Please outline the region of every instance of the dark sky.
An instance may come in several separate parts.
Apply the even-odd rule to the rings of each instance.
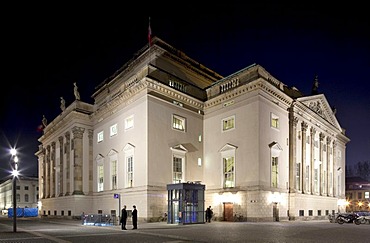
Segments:
[[[55,1],[52,6],[45,4],[38,6],[34,2],[15,6],[2,7],[1,77],[0,136],[0,180],[9,177],[10,161],[9,148],[16,146],[19,152],[20,168],[25,175],[37,174],[37,158],[34,154],[38,149],[38,139],[42,134],[36,131],[44,113],[50,122],[60,113],[60,96],[64,97],[68,106],[73,100],[73,83],[77,82],[82,100],[93,103],[91,97],[97,85],[133,57],[134,53],[146,45],[150,15],[152,33],[198,62],[226,77],[253,63],[260,64],[277,79],[290,86],[294,86],[309,95],[315,74],[319,79],[319,92],[324,93],[330,105],[336,107],[338,120],[351,140],[347,145],[346,163],[354,164],[360,161],[370,161],[370,23],[366,8],[356,4],[326,6],[307,4],[302,1],[287,5],[263,2],[229,1],[227,5],[216,4],[199,7],[195,1],[158,6],[154,3],[114,4],[78,5]]]

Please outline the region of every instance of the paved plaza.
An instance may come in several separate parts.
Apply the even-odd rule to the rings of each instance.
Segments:
[[[169,243],[192,242],[309,242],[337,242],[335,243],[345,242],[368,243],[370,238],[370,224],[362,225],[348,224],[340,225],[336,223],[331,223],[327,220],[311,221],[297,222],[299,221],[267,222],[260,223],[252,222],[214,222],[202,224],[186,225],[172,225],[165,222],[147,223],[139,223],[138,230],[131,230],[132,226],[128,224],[128,230],[122,231],[119,225],[113,226],[90,226],[82,225],[80,220],[47,219],[33,218],[19,218],[16,222],[16,232],[14,232],[14,226],[12,218],[0,217],[0,242],[58,242],[62,243],[73,242],[80,243],[87,242],[91,243],[98,242],[102,243],[125,242],[165,242]]]

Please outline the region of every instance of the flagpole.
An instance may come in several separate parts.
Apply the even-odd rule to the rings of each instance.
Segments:
[[[152,37],[151,22],[150,24],[151,19],[149,15],[148,33],[148,41],[149,55],[148,70],[148,75],[149,73],[151,58],[151,49],[152,41]]]

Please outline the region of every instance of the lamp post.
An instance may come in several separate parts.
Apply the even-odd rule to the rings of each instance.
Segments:
[[[18,174],[18,158],[16,154],[18,152],[14,148],[10,150],[12,157],[14,163],[13,172],[12,171],[13,177],[13,198],[13,232],[17,232],[17,228],[16,219],[17,215],[16,204],[16,181]]]

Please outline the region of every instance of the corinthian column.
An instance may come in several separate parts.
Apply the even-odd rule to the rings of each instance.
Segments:
[[[65,146],[66,160],[66,191],[65,196],[69,196],[70,194],[71,188],[70,184],[71,182],[70,170],[71,172],[70,165],[70,133],[68,132],[65,133],[66,142]]]
[[[290,124],[289,133],[289,183],[289,189],[291,193],[295,192],[300,189],[295,185],[297,184],[296,180],[297,166],[296,149],[297,141],[297,127],[298,119],[299,118],[291,116],[289,122],[289,126]]]
[[[307,123],[303,122],[302,122],[301,126],[302,132],[302,165],[301,174],[302,176],[301,181],[302,189],[302,193],[306,193],[307,191],[306,183],[307,184],[305,177],[310,175],[306,175],[306,132],[308,127]]]
[[[315,144],[315,139],[316,129],[312,127],[311,126],[310,133],[311,138],[310,145],[310,169],[311,173],[310,188],[311,194],[314,194],[314,188],[315,170],[314,159],[315,155],[314,150]]]
[[[60,136],[59,139],[60,154],[59,156],[60,160],[59,167],[59,179],[58,177],[59,183],[58,181],[59,189],[59,196],[63,196],[63,187],[64,179],[63,181],[64,171],[64,162],[63,164],[64,158],[63,141],[63,136]]]
[[[72,130],[74,143],[74,190],[72,194],[75,195],[83,195],[83,179],[82,181],[83,173],[82,169],[83,161],[83,135],[85,128],[77,127],[73,127]]]
[[[53,142],[51,144],[51,152],[50,169],[50,176],[51,174],[50,181],[51,181],[50,190],[51,197],[55,197],[55,176],[56,168],[55,170],[56,160],[56,144],[57,143]]]

